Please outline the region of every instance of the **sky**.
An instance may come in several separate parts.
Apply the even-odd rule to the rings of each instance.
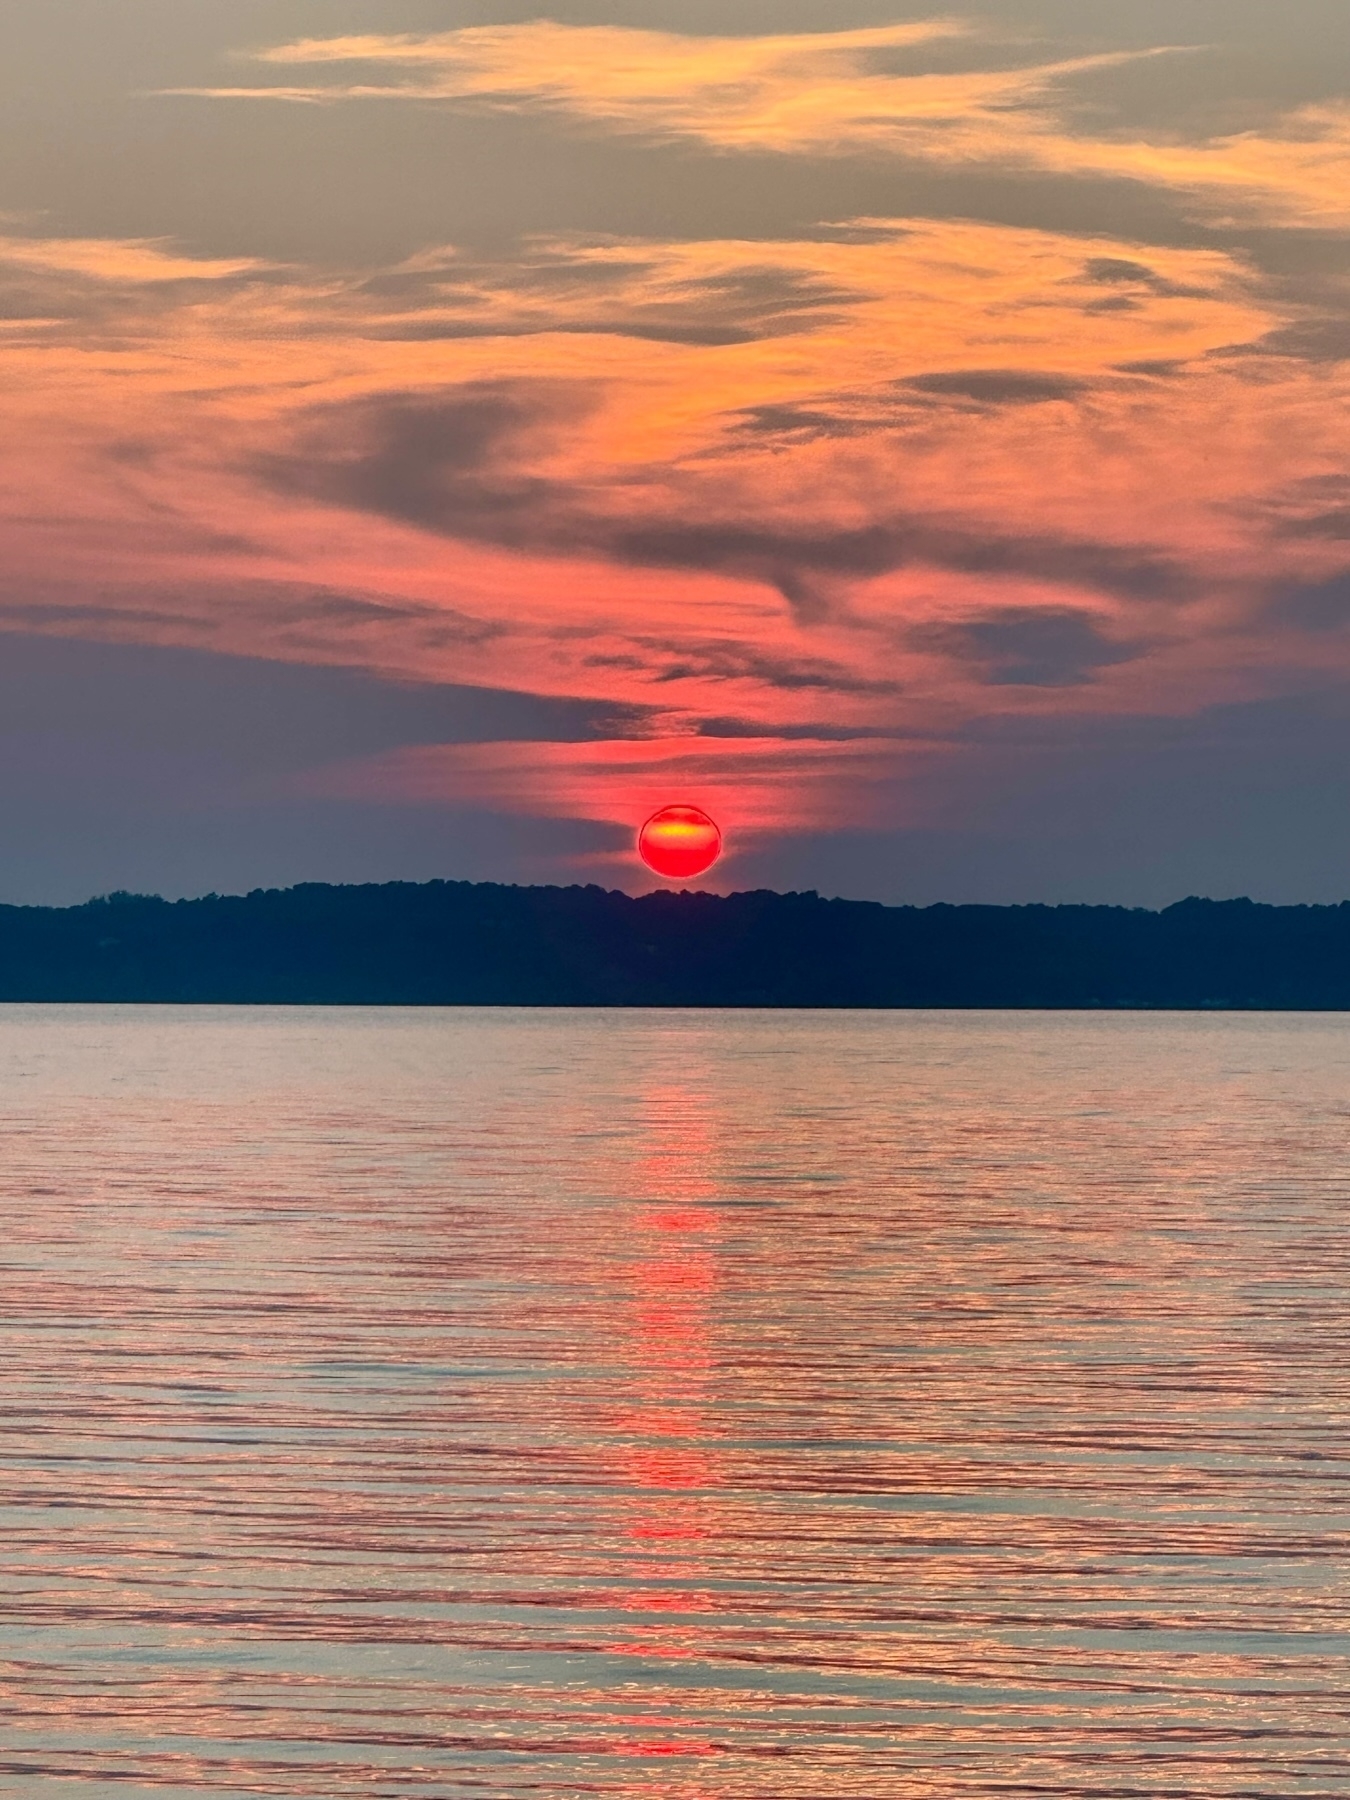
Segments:
[[[892,902],[1170,902],[1191,893],[1319,902],[1350,896],[1350,49],[1342,0],[998,0],[958,10],[841,0],[560,0],[548,10],[493,0],[0,0],[0,901],[69,903],[118,888],[178,895],[316,880],[462,879],[648,886],[632,852],[637,826],[663,803],[705,805],[729,846],[708,888],[787,887]]]

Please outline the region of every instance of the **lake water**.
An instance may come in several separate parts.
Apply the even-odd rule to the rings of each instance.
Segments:
[[[1350,1792],[1350,1019],[1327,1016],[675,1013],[0,1007],[4,1307],[0,1308],[0,1792],[33,1800],[228,1795],[420,1800],[453,1796],[707,1800],[928,1800],[934,1796],[1339,1796]]]

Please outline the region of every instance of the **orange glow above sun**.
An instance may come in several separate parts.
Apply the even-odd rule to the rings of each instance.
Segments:
[[[1350,564],[1350,315],[1331,246],[1350,244],[1350,110],[1310,71],[1304,87],[1222,90],[1229,51],[1124,27],[1087,54],[1076,30],[1025,44],[955,13],[852,29],[807,0],[800,30],[756,30],[748,0],[723,9],[727,35],[532,21],[273,40],[202,55],[188,89],[138,99],[226,162],[189,241],[179,241],[172,175],[133,239],[94,161],[82,237],[61,236],[37,188],[0,220],[0,628],[367,673],[445,695],[446,732],[337,730],[264,778],[274,802],[504,815],[520,873],[639,885],[765,873],[791,839],[811,858],[848,832],[860,857],[897,832],[976,833],[1068,743],[1228,706],[1279,704],[1350,681],[1350,632],[1334,629]],[[443,207],[404,134],[377,124],[399,106],[458,131],[492,113],[514,169],[589,144],[587,192],[487,189],[501,228],[481,237],[477,197]],[[301,217],[277,261],[280,194],[247,227],[262,104],[284,106],[302,191],[327,192],[332,108],[371,146],[368,194],[389,193],[389,244],[373,249],[362,203]],[[677,231],[664,186],[639,205],[630,174],[646,154],[670,158]],[[735,168],[764,189],[749,230]],[[1156,66],[1156,119],[1129,96]],[[714,818],[735,822],[728,860]]]
[[[703,874],[715,864],[722,852],[722,835],[714,821],[698,807],[673,805],[661,809],[644,824],[638,838],[638,850],[643,861],[654,873],[668,880],[688,879]]]

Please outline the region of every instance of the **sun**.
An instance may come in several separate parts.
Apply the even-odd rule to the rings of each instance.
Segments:
[[[643,861],[654,873],[668,880],[688,879],[703,874],[715,864],[722,852],[722,835],[716,823],[702,809],[686,805],[672,805],[663,808],[646,821],[638,836],[638,851]]]

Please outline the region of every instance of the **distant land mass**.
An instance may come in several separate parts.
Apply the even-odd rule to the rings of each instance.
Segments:
[[[119,893],[68,908],[0,906],[0,1001],[290,1004],[920,1008],[1350,1009],[1350,905],[1273,907],[1244,900],[1187,899],[1160,912],[1107,906],[1063,905],[902,907],[762,891],[729,895],[664,891],[637,898],[595,887],[520,887],[437,881],[357,886],[308,885],[172,902]]]

